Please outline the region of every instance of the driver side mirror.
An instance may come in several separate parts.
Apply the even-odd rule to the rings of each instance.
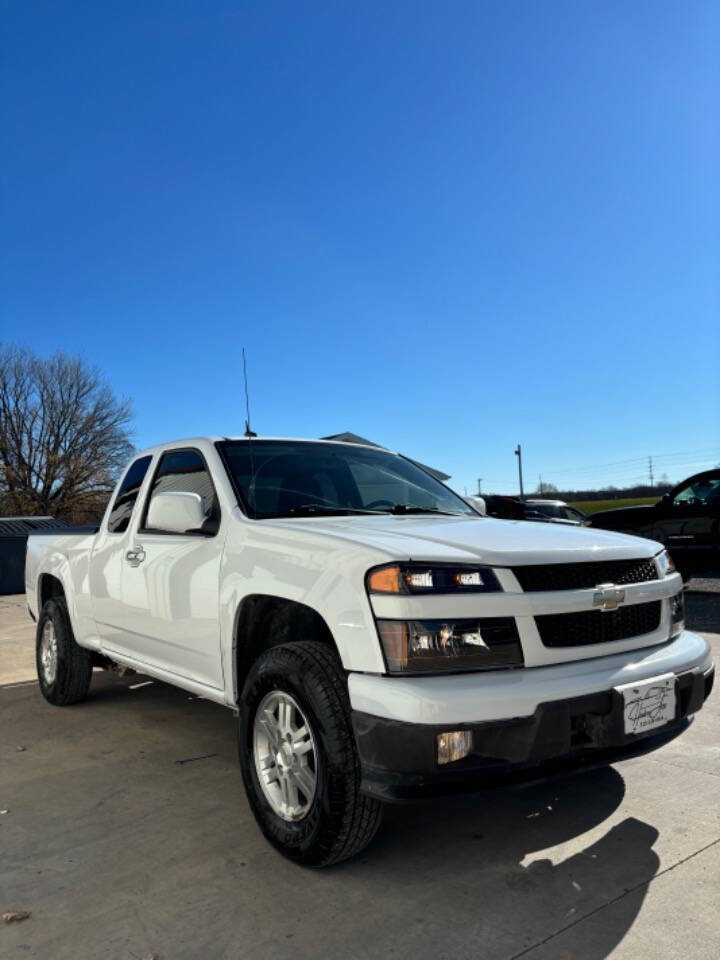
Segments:
[[[199,532],[205,520],[200,494],[192,492],[163,492],[154,494],[151,499],[146,520],[146,527],[160,531],[175,533]]]

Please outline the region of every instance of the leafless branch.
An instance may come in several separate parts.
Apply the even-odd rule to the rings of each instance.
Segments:
[[[132,417],[129,401],[117,399],[97,371],[80,358],[59,353],[45,360],[30,351],[0,344],[0,514],[21,515],[48,514],[71,521],[85,521],[96,517],[102,512],[119,473],[132,451],[129,428]]]

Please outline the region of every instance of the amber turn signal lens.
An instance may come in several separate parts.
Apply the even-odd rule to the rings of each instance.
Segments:
[[[401,572],[399,566],[393,565],[379,568],[373,571],[368,578],[368,588],[371,593],[401,593]]]

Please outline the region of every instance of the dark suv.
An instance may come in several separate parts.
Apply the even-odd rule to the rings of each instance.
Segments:
[[[633,534],[662,542],[670,551],[676,565],[685,579],[702,570],[720,568],[720,468],[697,474],[683,481],[665,495],[654,505],[621,508],[594,513],[588,518],[590,526]]]

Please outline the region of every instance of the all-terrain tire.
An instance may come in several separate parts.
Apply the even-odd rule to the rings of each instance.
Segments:
[[[239,752],[241,768],[250,806],[264,835],[284,856],[300,864],[317,867],[330,865],[351,857],[370,843],[380,824],[383,805],[359,792],[361,773],[351,723],[347,679],[336,654],[321,643],[298,641],[270,649],[258,659],[249,672],[241,698],[239,720]],[[316,788],[310,809],[302,819],[290,822],[274,811],[260,784],[254,753],[254,723],[259,704],[272,691],[282,692],[293,698],[307,719],[315,744]]]
[[[92,653],[78,645],[74,637],[65,599],[60,596],[46,601],[38,619],[36,637],[36,663],[39,683],[42,694],[49,703],[59,706],[74,704],[86,698],[92,677]],[[43,661],[43,644],[53,646],[47,638],[52,631],[54,635],[56,650],[53,669],[47,657]]]

